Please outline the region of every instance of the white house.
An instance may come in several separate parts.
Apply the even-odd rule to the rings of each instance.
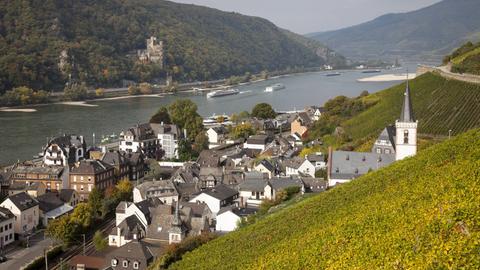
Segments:
[[[264,151],[266,146],[268,143],[270,141],[268,136],[266,135],[252,135],[254,136],[250,136],[244,144],[243,148],[246,149],[250,149]]]
[[[45,148],[43,155],[43,163],[48,166],[54,165],[61,166],[66,166],[74,163],[86,157],[86,143],[83,136],[69,135],[65,135],[51,139]]]
[[[272,163],[267,160],[263,159],[260,163],[255,166],[254,170],[258,172],[264,173],[268,175],[268,178],[271,178],[276,175],[276,171],[275,167]]]
[[[132,127],[127,130],[120,133],[120,139],[119,150],[124,151],[128,153],[142,153],[148,157],[154,157],[156,153],[159,148],[159,144],[158,139],[151,127],[149,123],[144,124],[136,125]]]
[[[22,236],[31,232],[39,223],[39,205],[38,201],[27,194],[27,193],[23,192],[9,197],[2,202],[0,206],[5,208],[9,210],[15,216],[14,233]]]
[[[237,215],[231,207],[226,207],[221,209],[216,218],[216,231],[225,232],[230,232],[236,229],[241,218],[239,215]]]
[[[271,184],[267,181],[263,179],[249,179],[241,183],[238,188],[240,195],[240,204],[242,207],[246,207],[250,205],[259,206],[263,200],[269,200],[273,198],[272,188]]]
[[[305,159],[307,160],[314,165],[315,169],[315,170],[326,169],[327,165],[325,160],[325,156],[320,152],[317,152],[317,153],[306,155]]]
[[[189,202],[196,203],[194,202],[201,203],[205,203],[209,208],[214,216],[219,212],[221,208],[227,206],[236,204],[239,195],[237,191],[228,187],[228,186],[221,184],[211,188],[207,189],[203,191],[199,194],[193,197]]]
[[[145,182],[133,188],[133,199],[134,203],[140,202],[150,198],[158,198],[162,203],[172,205],[174,202],[179,200],[179,195],[177,189],[174,184],[172,180],[163,180],[157,181],[153,181]]]
[[[6,246],[14,241],[14,228],[15,216],[9,209],[2,207],[0,207],[0,249],[4,250],[5,245]]]
[[[209,147],[211,148],[217,146],[225,141],[226,137],[226,134],[228,134],[228,130],[223,126],[219,126],[217,127],[213,127],[207,130],[206,132],[207,138],[208,136],[209,144],[213,147]]]
[[[179,159],[178,152],[178,141],[181,136],[181,132],[177,125],[170,124],[166,124],[160,123],[162,124],[150,124],[151,127],[158,139],[158,142],[165,154],[164,158],[169,159]]]
[[[290,176],[307,175],[313,177],[315,177],[315,172],[316,170],[315,165],[313,165],[308,159],[294,158],[293,159],[287,160],[284,163],[286,176]]]

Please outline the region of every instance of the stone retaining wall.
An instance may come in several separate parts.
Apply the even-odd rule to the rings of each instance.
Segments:
[[[419,76],[428,72],[433,72],[439,74],[443,77],[448,79],[452,79],[473,83],[480,84],[480,76],[468,74],[462,74],[454,73],[444,70],[446,68],[428,66],[424,65],[419,65],[417,68],[417,76]]]

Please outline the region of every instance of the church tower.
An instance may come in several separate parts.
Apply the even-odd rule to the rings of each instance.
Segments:
[[[396,160],[401,160],[407,157],[414,156],[417,151],[417,130],[418,122],[414,116],[413,109],[410,96],[410,91],[408,79],[407,78],[406,89],[404,95],[404,100],[400,117],[400,119],[396,121],[396,137],[395,141],[396,147]]]

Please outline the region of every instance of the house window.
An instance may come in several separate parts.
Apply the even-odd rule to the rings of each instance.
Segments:
[[[378,154],[381,154],[382,150],[381,148],[377,148],[376,151]]]
[[[111,262],[112,267],[113,266],[117,266],[118,262],[118,260],[116,259],[112,259]]]
[[[409,138],[408,140],[409,135],[409,131],[407,130],[405,130],[404,133],[404,144],[408,144],[409,142]]]
[[[385,149],[385,154],[390,154],[390,149]]]
[[[135,261],[133,264],[133,268],[135,269],[139,269],[139,262]]]
[[[126,268],[128,267],[128,261],[127,260],[123,260],[123,267]]]

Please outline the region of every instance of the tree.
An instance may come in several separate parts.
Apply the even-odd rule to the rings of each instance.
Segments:
[[[96,88],[95,95],[97,98],[101,98],[105,96],[105,90],[102,88],[98,88],[97,90]]]
[[[64,93],[65,97],[69,100],[75,101],[79,101],[87,99],[88,95],[88,91],[86,86],[83,82],[82,84],[75,83],[68,85],[64,88]]]
[[[243,138],[247,138],[250,136],[255,134],[255,131],[252,126],[251,123],[245,123],[236,126],[232,128],[231,134],[232,138],[236,139]]]
[[[78,225],[73,222],[67,214],[57,219],[51,220],[48,224],[45,233],[49,236],[64,243],[64,245],[68,246],[72,244],[75,238],[77,231]]]
[[[148,94],[152,94],[153,92],[151,85],[148,83],[141,83],[139,87],[140,91],[140,93],[145,95]]]
[[[178,99],[169,105],[168,109],[172,122],[179,126],[179,128],[188,130],[187,131],[189,141],[193,141],[197,135],[203,131],[203,120],[197,112],[197,105],[188,99]]]
[[[152,116],[150,120],[150,123],[155,123],[160,124],[162,123],[167,124],[171,124],[171,121],[170,116],[166,107],[162,106],[157,112],[157,113]]]
[[[140,88],[139,87],[135,85],[132,85],[128,87],[128,94],[131,95],[138,95],[142,92],[140,92]]]
[[[78,225],[83,229],[81,230],[85,230],[91,226],[94,216],[94,212],[90,205],[86,203],[79,203],[75,208],[73,212],[70,216],[72,222]]]
[[[183,139],[178,142],[178,148],[179,160],[184,161],[188,161],[192,160],[193,157],[192,152],[192,147],[189,141]]]
[[[202,151],[206,149],[208,149],[209,143],[208,137],[204,132],[200,133],[195,137],[195,141],[192,147],[192,148],[196,153],[200,153]]]
[[[102,232],[97,230],[94,235],[93,240],[94,245],[96,250],[98,251],[102,251],[105,250],[108,245],[108,242]]]
[[[255,117],[261,119],[272,119],[276,117],[276,113],[270,105],[266,103],[260,103],[256,105],[255,106],[252,111],[252,117]]]
[[[133,187],[132,183],[128,180],[124,179],[125,180],[121,180],[116,186],[116,187],[118,191],[117,195],[118,201],[126,201],[131,200],[132,197]]]
[[[99,213],[101,213],[102,205],[102,201],[104,197],[103,193],[98,189],[95,186],[90,193],[88,199],[88,205],[93,212],[95,218],[99,217]]]

